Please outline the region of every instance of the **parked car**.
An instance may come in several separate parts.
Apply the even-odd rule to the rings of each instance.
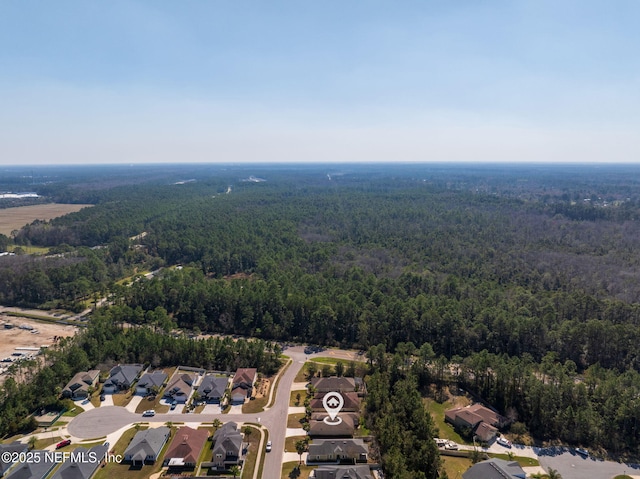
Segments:
[[[576,451],[579,454],[585,457],[588,457],[589,455],[589,454],[588,450],[581,448],[577,448]]]
[[[56,446],[56,449],[59,449],[67,446],[71,444],[71,440],[69,439],[59,442]]]
[[[445,449],[450,450],[458,450],[458,444],[454,442],[450,441],[445,445]]]
[[[268,441],[266,445],[266,452],[271,452],[272,448],[272,442],[270,441]]]
[[[177,401],[174,400],[171,404],[170,409],[171,410],[175,410],[177,405]]]
[[[153,410],[145,410],[142,415],[144,417],[151,417],[155,416],[155,411]]]
[[[100,402],[105,401],[106,398],[104,394],[101,394],[100,397],[100,401],[102,401]]]
[[[505,438],[501,436],[499,437],[498,437],[496,442],[500,445],[504,446],[505,447],[510,448],[512,447],[512,443]]]

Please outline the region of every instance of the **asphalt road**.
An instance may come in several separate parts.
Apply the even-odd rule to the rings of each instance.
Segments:
[[[547,470],[550,468],[557,470],[561,475],[563,479],[610,479],[617,475],[625,473],[632,476],[640,476],[640,466],[636,465],[634,466],[608,461],[602,461],[591,458],[587,458],[572,451],[562,453],[554,456],[550,455],[542,455],[538,457],[540,464]]]
[[[327,356],[345,359],[355,359],[357,354],[345,351],[329,350],[310,355],[305,354],[302,345],[286,349],[285,354],[291,358],[292,362],[281,377],[278,383],[273,406],[261,413],[249,414],[184,414],[177,412],[160,414],[147,418],[129,411],[123,407],[113,406],[104,406],[87,411],[75,417],[68,425],[68,431],[72,436],[83,439],[87,439],[101,437],[114,432],[128,425],[140,422],[181,422],[206,423],[218,419],[224,422],[232,421],[237,422],[250,422],[259,423],[269,430],[269,438],[272,442],[272,452],[266,453],[263,474],[264,478],[279,478],[281,474],[287,423],[290,393],[294,379],[304,363],[306,359],[317,356]]]

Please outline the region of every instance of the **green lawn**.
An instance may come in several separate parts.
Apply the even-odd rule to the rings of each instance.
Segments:
[[[304,402],[307,395],[308,390],[296,390],[291,392],[290,397],[289,406],[292,407],[302,407],[304,406]],[[296,395],[300,393],[300,399],[299,403],[296,403]]]
[[[300,421],[306,416],[303,412],[298,414],[292,414],[288,415],[287,426],[287,428],[302,428],[302,424]]]
[[[287,437],[285,440],[285,452],[296,452],[296,450],[295,446],[296,442],[300,440],[304,440],[308,438],[308,436],[290,436],[292,437]]]
[[[283,463],[281,479],[308,479],[311,471],[314,470],[314,467],[305,465],[298,466],[298,461],[294,462]],[[293,470],[299,467],[296,472]]]
[[[462,475],[468,468],[472,466],[472,462],[471,459],[463,457],[441,456],[443,462],[443,466],[449,478],[450,479],[460,479]]]
[[[474,445],[473,443],[465,440],[454,430],[453,426],[445,422],[445,411],[453,407],[451,403],[447,401],[447,402],[441,404],[431,399],[425,399],[425,402],[427,409],[431,414],[433,418],[435,426],[439,430],[438,435],[439,438],[450,440],[460,444]]]
[[[523,467],[531,467],[540,465],[538,460],[529,457],[519,456],[514,455],[511,459],[507,454],[502,454],[488,453],[489,457],[497,458],[509,461],[515,461],[519,463]]]

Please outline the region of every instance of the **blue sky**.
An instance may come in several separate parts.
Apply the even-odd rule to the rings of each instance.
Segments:
[[[640,1],[395,1],[303,0],[277,1],[54,1],[0,1],[0,164],[183,162],[371,162],[375,161],[634,162],[640,161],[640,28]]]

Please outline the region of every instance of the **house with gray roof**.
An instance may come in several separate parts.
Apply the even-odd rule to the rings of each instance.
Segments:
[[[42,450],[30,451],[32,461],[20,462],[13,466],[6,477],[6,479],[44,479],[57,464],[51,455]]]
[[[162,449],[170,437],[171,430],[167,427],[158,427],[137,432],[124,453],[124,460],[135,465],[141,466],[145,464],[150,464],[155,463]]]
[[[51,479],[90,479],[103,461],[108,450],[108,446],[104,445],[96,445],[89,450],[83,447],[79,447],[74,450],[72,454],[58,469]]]
[[[206,375],[197,389],[201,399],[210,404],[217,404],[221,403],[228,385],[228,378],[224,377],[218,377],[210,375]]]
[[[231,466],[242,464],[244,458],[243,449],[243,436],[237,428],[237,423],[233,422],[228,422],[216,431],[213,437],[213,449],[212,462],[214,468],[219,469],[228,470]]]
[[[89,388],[94,388],[98,382],[100,371],[98,370],[91,370],[89,371],[82,371],[77,373],[66,385],[62,391],[62,395],[64,398],[79,399],[83,399],[89,397]]]
[[[142,370],[143,370],[143,366],[140,364],[126,364],[124,365],[118,365],[111,369],[109,377],[105,382],[103,386],[103,392],[109,394],[115,393],[128,390],[133,384]]]
[[[368,465],[339,466],[332,466],[324,465],[316,468],[315,475],[316,479],[373,479],[373,476]]]
[[[312,437],[339,438],[348,437],[352,437],[357,427],[358,427],[359,415],[351,413],[341,413],[337,416],[341,421],[334,424],[328,423],[323,420],[329,416],[327,414],[313,413],[309,424],[310,428],[308,434]]]
[[[368,454],[368,447],[362,439],[314,439],[308,447],[308,462],[329,462],[346,463],[367,462]]]
[[[166,373],[162,371],[155,371],[153,372],[148,372],[142,375],[136,385],[136,394],[145,396],[151,394],[154,390],[157,391],[163,386],[168,377]]]
[[[28,445],[20,443],[16,441],[11,444],[0,444],[0,455],[7,452],[10,453],[20,453],[28,451]],[[3,477],[4,475],[14,463],[13,461],[6,461],[2,460],[4,461],[0,461],[0,477]],[[11,458],[14,456],[8,456]]]
[[[515,461],[507,461],[500,459],[494,458],[477,463],[470,468],[462,475],[462,479],[525,479],[526,474],[520,465]]]

